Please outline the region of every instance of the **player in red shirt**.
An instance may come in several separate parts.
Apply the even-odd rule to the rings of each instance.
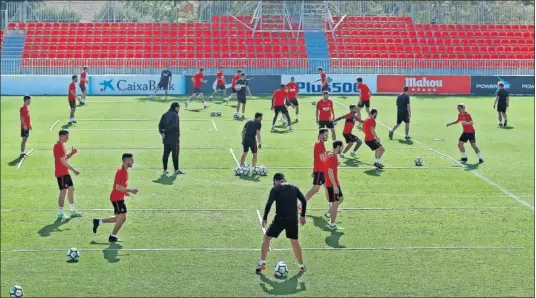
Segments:
[[[342,141],[334,141],[333,144],[333,152],[328,154],[327,153],[325,165],[326,171],[325,184],[328,194],[328,199],[331,204],[328,212],[330,216],[330,223],[328,226],[329,229],[336,230],[337,228],[336,224],[336,220],[338,208],[343,201],[343,195],[338,178],[338,167],[339,161],[337,156],[342,153],[343,144]]]
[[[230,99],[233,95],[236,96],[237,91],[235,88],[237,81],[241,79],[242,70],[240,69],[238,69],[236,74],[233,76],[231,84],[232,94],[229,95],[225,100],[226,102],[230,100]]]
[[[298,100],[299,88],[297,84],[295,82],[295,78],[291,76],[290,81],[290,82],[286,84],[286,87],[288,95],[289,103],[288,101],[287,106],[293,106],[295,109],[296,118],[296,122],[300,121],[299,120],[299,104]]]
[[[81,105],[85,105],[85,100],[87,95],[87,91],[86,84],[89,84],[89,81],[87,75],[87,67],[83,67],[83,70],[80,76],[80,80],[79,85],[81,92],[80,106]]]
[[[365,120],[362,129],[365,135],[365,142],[369,147],[373,151],[375,151],[375,161],[374,166],[380,169],[384,168],[384,166],[381,162],[381,158],[385,151],[384,147],[381,145],[380,140],[375,131],[376,123],[376,119],[378,112],[375,108],[370,111],[370,116]]]
[[[203,80],[204,76],[203,71],[204,73],[204,68],[200,68],[198,72],[192,77],[192,81],[194,89],[194,91],[192,95],[189,99],[185,101],[185,109],[188,109],[188,105],[191,99],[195,97],[199,98],[202,102],[204,106],[204,109],[208,108],[204,100],[202,91],[201,90],[202,83],[207,83],[207,81]]]
[[[79,175],[79,172],[69,164],[68,159],[69,159],[78,152],[76,148],[72,148],[70,153],[66,155],[66,151],[64,145],[69,139],[69,132],[66,130],[60,130],[58,142],[53,146],[53,153],[55,161],[55,174],[60,192],[58,200],[59,212],[57,216],[57,220],[66,220],[70,218],[69,216],[65,215],[63,209],[66,194],[70,205],[71,217],[80,217],[82,213],[77,211],[74,204],[74,185],[71,177],[69,174],[69,170],[73,172],[75,175]]]
[[[359,91],[358,113],[357,113],[359,118],[361,118],[361,109],[366,106],[366,109],[367,115],[371,115],[369,110],[370,106],[371,92],[367,84],[363,83],[363,79],[359,76],[357,79],[357,87]]]
[[[78,80],[78,76],[73,74],[71,83],[69,84],[68,91],[68,100],[70,108],[70,112],[69,125],[71,125],[78,122],[76,120],[74,117],[76,108],[76,99],[80,100],[80,99],[76,94],[76,83]]]
[[[127,218],[127,208],[124,200],[126,196],[130,196],[130,194],[138,194],[138,189],[133,189],[127,188],[129,174],[128,169],[132,167],[134,161],[132,153],[124,153],[122,156],[122,165],[116,172],[112,190],[110,194],[110,200],[114,209],[114,216],[100,219],[93,219],[93,232],[96,233],[100,224],[109,223],[115,223],[114,227],[109,237],[109,242],[115,242],[122,241],[116,236]]]
[[[453,122],[447,124],[447,127],[454,124],[461,123],[463,128],[463,132],[459,139],[458,147],[461,152],[462,156],[461,161],[463,162],[467,162],[467,155],[465,150],[464,145],[468,140],[477,155],[479,159],[479,163],[483,163],[484,161],[481,154],[480,149],[477,147],[476,142],[475,131],[473,125],[474,123],[470,114],[466,112],[466,108],[464,104],[459,104],[457,107],[459,114],[457,120]]]
[[[322,93],[325,91],[329,91],[329,86],[326,73],[323,69],[322,67],[318,67],[317,70],[320,75],[320,79],[319,79],[313,82],[321,82],[321,89]]]
[[[209,100],[211,103],[213,96],[217,93],[222,92],[222,95],[225,102],[226,94],[226,90],[224,74],[224,68],[222,67],[220,67],[218,72],[216,75],[217,80],[216,84],[216,88],[212,94],[210,95]]]
[[[323,94],[323,98],[317,102],[316,109],[316,121],[320,129],[327,128],[331,130],[332,137],[335,142],[336,138],[336,134],[333,121],[335,117],[333,102],[329,98],[329,92],[324,90]]]
[[[325,168],[326,152],[325,143],[328,139],[328,130],[324,128],[319,130],[318,139],[314,146],[314,152],[313,159],[314,157],[313,170],[313,186],[306,195],[304,199],[308,200],[319,191],[321,185],[325,184]]]
[[[26,143],[29,136],[30,130],[32,129],[30,117],[30,112],[28,108],[28,107],[31,103],[31,96],[27,95],[23,97],[24,103],[24,105],[19,109],[19,113],[21,124],[21,137],[22,139],[21,144],[21,148],[20,159],[25,158],[28,156],[25,152]]]
[[[289,131],[292,131],[292,127],[289,114],[286,105],[287,102],[289,102],[288,95],[285,84],[281,84],[278,90],[274,91],[272,99],[272,104],[271,109],[275,112],[272,125],[272,131],[275,131],[275,124],[280,112],[286,117]]]
[[[357,115],[357,109],[356,105],[349,106],[350,112],[347,114],[336,119],[335,119],[334,123],[345,118],[345,122],[343,131],[343,135],[347,144],[340,156],[342,158],[346,157],[343,155],[353,146],[354,142],[356,145],[354,149],[351,153],[352,156],[355,156],[358,149],[362,144],[362,141],[356,136],[351,133],[354,127],[356,122],[363,123],[363,122]]]

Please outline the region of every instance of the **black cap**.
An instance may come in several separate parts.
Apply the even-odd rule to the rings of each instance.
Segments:
[[[178,102],[173,102],[170,107],[170,109],[174,109],[181,106],[180,105]]]
[[[280,181],[284,179],[285,179],[285,177],[283,173],[276,173],[275,175],[274,173],[273,180],[276,181]]]

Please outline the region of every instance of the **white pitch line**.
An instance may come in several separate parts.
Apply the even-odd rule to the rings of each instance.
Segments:
[[[501,206],[485,206],[481,207],[477,206],[457,207],[438,207],[379,207],[374,207],[352,208],[338,208],[339,211],[415,211],[438,210],[484,210],[505,209],[519,209],[523,207]],[[325,208],[307,208],[307,210],[325,210]]]
[[[247,211],[247,209],[222,209],[218,208],[210,209],[181,208],[141,208],[137,209],[128,209],[131,211],[147,211],[170,212],[228,212]],[[22,212],[20,213],[28,212],[50,212],[58,209],[29,209],[25,210],[7,209],[2,209],[1,212]],[[111,211],[114,209],[104,208],[89,208],[87,209],[80,209],[80,211],[84,211],[88,212],[93,211]]]
[[[451,165],[450,167],[386,167],[382,170],[426,170],[447,169],[451,169],[458,170],[462,168]],[[207,167],[193,166],[191,167],[184,167],[184,169],[199,170],[230,170],[230,167]],[[284,169],[291,170],[309,170],[311,169],[310,165],[305,167],[268,167],[269,169],[280,170]],[[116,168],[102,167],[91,167],[85,168],[78,168],[79,170],[90,171],[108,171],[113,170]],[[366,170],[377,169],[371,166],[367,167],[351,167],[346,166],[342,167],[339,167],[339,169],[350,170]],[[161,170],[161,168],[153,167],[135,167],[131,170]],[[52,170],[52,168],[46,167],[37,167],[32,170]],[[238,161],[234,155],[235,162],[240,166]],[[235,154],[232,151],[231,154]]]
[[[17,166],[17,169],[20,169],[22,166],[24,161],[34,150],[35,149],[31,149],[27,154],[26,152],[26,156],[22,158]]]
[[[60,120],[56,120],[51,126],[49,130],[49,131],[53,131],[52,130],[55,126]]]
[[[232,148],[229,149],[232,156],[238,168],[239,166],[240,168],[240,164]]]
[[[144,101],[140,100],[91,100],[91,103],[144,103]]]
[[[132,121],[137,121],[135,122],[142,121],[157,121],[154,119],[77,119],[77,121],[112,121],[127,121],[125,122]]]
[[[91,129],[70,129],[70,131],[158,131],[154,129],[150,129],[126,128],[103,128],[99,129],[97,128]],[[181,128],[181,131],[214,131],[216,130],[208,129],[187,129]],[[227,131],[231,131],[231,129],[224,129]]]
[[[212,124],[215,130],[217,131],[218,129],[216,125],[214,120],[212,120]]]
[[[453,157],[449,156],[434,149],[430,148],[429,149],[429,150],[437,154],[452,160],[455,163],[461,167],[465,169],[466,169],[466,165],[463,164]]]
[[[263,234],[263,238],[266,233],[266,229],[262,226],[262,217],[258,209],[256,211],[258,217],[261,230]],[[273,249],[271,244],[270,243],[269,250],[270,251],[274,250]]]

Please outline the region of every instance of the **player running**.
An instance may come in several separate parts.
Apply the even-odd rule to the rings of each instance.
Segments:
[[[285,84],[281,84],[278,90],[274,91],[272,99],[272,103],[271,110],[274,110],[274,116],[272,124],[272,131],[275,131],[275,124],[277,120],[279,113],[282,113],[286,118],[288,125],[288,130],[292,132],[292,126],[287,108],[286,103],[289,102],[288,95]]]
[[[87,95],[87,91],[86,84],[88,85],[89,83],[88,76],[87,78],[87,73],[88,67],[83,67],[83,70],[81,74],[80,75],[80,80],[79,85],[81,92],[80,105],[85,105],[85,100]]]
[[[295,78],[291,76],[290,81],[290,82],[286,84],[286,86],[288,97],[289,102],[287,102],[287,107],[292,106],[295,110],[296,120],[294,121],[298,122],[299,120],[299,104],[298,100],[299,88],[297,84],[295,82]]]
[[[205,110],[207,106],[204,100],[203,94],[201,90],[202,83],[207,83],[207,81],[203,80],[204,76],[203,71],[204,73],[204,68],[200,68],[198,72],[192,77],[192,81],[194,89],[194,91],[192,95],[189,99],[185,101],[185,109],[188,109],[188,105],[190,101],[191,100],[195,97],[199,98],[202,102]]]
[[[70,109],[70,116],[68,124],[71,125],[75,123],[77,123],[76,119],[74,118],[76,109],[76,99],[80,100],[80,99],[76,94],[76,83],[78,80],[78,76],[73,74],[71,83],[69,84],[68,93],[68,98]]]
[[[507,127],[507,118],[506,111],[509,106],[509,102],[510,100],[508,91],[504,89],[504,83],[499,81],[498,85],[498,89],[493,107],[495,109],[497,105],[498,118],[499,122],[498,125],[500,127]],[[504,117],[504,124],[503,126],[502,120]]]
[[[329,87],[328,81],[326,72],[324,71],[322,67],[318,67],[317,70],[320,75],[320,79],[313,81],[316,82],[321,82],[321,87],[322,95],[324,91],[328,91]]]
[[[226,89],[224,75],[224,68],[222,67],[220,67],[218,72],[216,75],[217,80],[216,85],[216,89],[209,97],[209,101],[212,102],[213,96],[217,93],[221,92],[223,97],[223,100],[226,101]]]
[[[409,89],[407,86],[405,86],[402,93],[398,96],[396,100],[397,110],[397,123],[389,132],[389,139],[392,140],[393,138],[394,132],[400,125],[403,121],[405,124],[405,139],[410,141],[409,131],[411,114],[410,99],[409,95],[407,94]]]
[[[317,102],[316,109],[316,121],[320,129],[327,128],[331,130],[332,138],[335,142],[336,138],[336,134],[333,121],[335,117],[333,102],[329,98],[329,91],[323,91],[323,98]]]
[[[225,99],[226,102],[230,100],[230,98],[234,95],[236,96],[237,91],[235,88],[237,81],[240,80],[242,72],[242,70],[240,69],[238,69],[236,74],[233,76],[231,84],[232,93]]]
[[[338,208],[343,201],[343,195],[338,178],[338,167],[339,161],[337,156],[342,153],[343,144],[342,141],[334,141],[333,144],[333,152],[326,156],[326,178],[325,185],[327,189],[328,195],[328,199],[330,203],[330,208],[328,212],[330,216],[330,223],[328,226],[329,229],[336,230],[337,228],[336,224],[336,220]]]
[[[172,79],[172,74],[168,66],[165,66],[161,74],[161,76],[158,84],[154,94],[150,96],[150,99],[153,99],[156,94],[162,89],[165,91],[165,100],[167,100],[168,96],[168,90],[171,85]]]
[[[261,147],[261,122],[263,118],[263,114],[258,111],[255,115],[255,119],[247,121],[242,131],[242,137],[243,153],[241,157],[240,164],[241,168],[245,166],[245,161],[249,150],[251,150],[253,157],[252,162],[252,166],[256,168],[257,162],[257,152]]]
[[[66,155],[66,151],[64,145],[69,139],[69,132],[66,130],[60,130],[58,142],[53,146],[53,153],[55,161],[55,174],[60,192],[58,200],[59,212],[57,216],[57,220],[67,220],[71,218],[64,213],[64,206],[65,196],[67,195],[71,213],[71,217],[78,217],[82,215],[82,213],[76,210],[74,203],[74,185],[71,177],[69,174],[69,170],[79,176],[79,172],[69,164],[68,159],[69,159],[78,152],[76,148],[72,148],[70,153]]]
[[[369,110],[370,106],[371,92],[367,84],[363,83],[363,79],[359,76],[357,79],[357,87],[359,91],[358,113],[358,115],[361,120],[361,109],[366,106],[366,109],[367,115],[371,115]]]
[[[249,86],[248,79],[247,81],[245,72],[240,74],[240,78],[236,83],[234,89],[235,91],[236,89],[237,102],[236,111],[235,116],[236,114],[236,118],[245,119],[245,111],[247,98],[246,97],[247,95],[250,96],[252,95]],[[240,117],[238,116],[239,114],[240,106],[242,106],[242,113]]]
[[[256,273],[259,274],[265,269],[265,262],[270,246],[270,242],[273,238],[277,238],[284,229],[286,233],[286,237],[290,240],[295,255],[300,267],[300,272],[305,272],[306,268],[303,262],[302,251],[298,239],[298,222],[303,226],[306,222],[306,208],[307,204],[305,199],[299,188],[286,182],[284,174],[278,173],[273,176],[273,186],[270,192],[263,216],[262,227],[266,227],[269,212],[275,200],[276,206],[276,214],[272,222],[265,233],[261,251],[261,256],[256,269]],[[297,204],[297,200],[301,201],[302,207],[300,216],[298,221],[298,215],[296,211]]]
[[[24,102],[23,106],[19,109],[19,113],[21,124],[21,149],[20,158],[26,158],[27,156],[26,152],[25,151],[26,143],[30,133],[31,128],[32,129],[30,117],[30,112],[28,108],[31,103],[31,96],[27,95],[26,94],[23,98]]]
[[[480,150],[476,144],[475,130],[473,126],[474,122],[470,114],[466,112],[466,108],[464,104],[459,104],[457,107],[459,114],[457,120],[453,122],[447,124],[447,127],[454,124],[461,123],[463,128],[463,132],[459,139],[458,147],[462,155],[461,162],[467,162],[468,160],[464,145],[468,140],[477,155],[479,159],[479,163],[484,163]]]
[[[375,152],[375,161],[374,166],[380,169],[384,169],[384,165],[381,162],[381,158],[385,151],[384,147],[381,145],[380,140],[375,131],[376,123],[376,119],[378,112],[375,108],[370,111],[370,116],[366,119],[363,125],[363,130],[365,137],[365,142],[370,149]]]
[[[343,130],[343,135],[347,144],[343,151],[340,154],[341,159],[345,157],[344,154],[355,144],[354,150],[351,152],[351,156],[355,156],[357,151],[362,144],[362,141],[356,136],[351,133],[354,127],[356,122],[363,123],[363,121],[357,117],[357,105],[352,105],[349,107],[350,111],[349,113],[334,120],[334,124],[335,123],[340,120],[345,119],[345,122]]]
[[[129,177],[128,169],[132,167],[134,161],[132,153],[124,153],[122,156],[122,165],[116,172],[113,187],[110,196],[110,200],[113,206],[114,212],[114,216],[100,219],[93,219],[93,233],[96,233],[100,224],[109,223],[115,223],[114,227],[108,239],[109,242],[118,242],[122,241],[116,236],[127,219],[127,208],[125,202],[125,196],[130,196],[130,194],[138,194],[138,188],[131,189],[127,188],[128,177]]]

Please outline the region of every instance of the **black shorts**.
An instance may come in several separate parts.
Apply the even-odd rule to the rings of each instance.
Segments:
[[[241,104],[246,104],[246,96],[237,96],[237,102]]]
[[[257,153],[257,149],[258,149],[256,139],[244,138],[242,143],[243,145],[243,152],[248,152],[250,149],[253,154]]]
[[[234,87],[230,88],[232,89],[232,93],[234,94],[238,92],[237,91]]]
[[[323,92],[324,91],[328,91],[329,87],[329,85],[323,85],[321,91]]]
[[[85,92],[86,90],[86,89],[85,85],[79,85],[81,92]]]
[[[328,198],[329,202],[331,202],[340,201],[340,200],[343,196],[342,190],[340,186],[341,185],[337,185],[339,189],[339,194],[337,195],[334,194],[334,188],[333,186],[329,187],[326,187],[328,192]]]
[[[356,136],[350,133],[348,134],[343,134],[344,137],[347,144],[350,143],[354,143],[359,141],[359,138]]]
[[[319,129],[324,128],[333,129],[334,127],[334,123],[331,121],[319,121],[318,123]]]
[[[365,142],[372,151],[374,151],[381,147],[382,145],[378,142],[375,140],[371,140],[373,141],[365,141]]]
[[[459,141],[466,143],[468,140],[471,143],[475,143],[476,141],[476,139],[475,132],[467,133],[469,132],[463,132],[459,139]]]
[[[397,125],[403,123],[401,122],[408,123],[410,122],[409,117],[409,113],[406,111],[398,111],[397,114]]]
[[[507,107],[506,105],[498,105],[497,108],[497,112],[504,113],[506,113]]]
[[[222,91],[226,89],[226,88],[225,84],[218,84],[216,88],[216,90],[222,90]]]
[[[71,109],[77,108],[76,107],[76,100],[69,100],[69,105]]]
[[[121,201],[113,201],[111,202],[113,206],[114,210],[114,215],[122,214],[126,214],[127,212],[127,208],[124,200],[119,200]]]
[[[158,86],[159,89],[162,89],[167,91],[168,89],[169,84],[159,83]]]
[[[289,102],[286,103],[286,106],[291,106],[291,104],[294,106],[299,106],[299,103],[297,99],[289,99]]]
[[[360,108],[367,107],[365,108],[370,108],[370,100],[365,100],[367,101],[362,100],[364,101],[360,101],[357,106]]]
[[[200,88],[194,88],[193,94],[198,94],[198,95],[202,94],[202,92]]]
[[[287,238],[297,240],[298,238],[298,222],[297,218],[289,219],[275,218],[266,231],[266,236],[270,237],[277,238],[283,230],[285,230]]]
[[[275,106],[274,108],[274,112],[277,113],[282,113],[284,114],[288,112],[287,108],[285,107],[287,106]]]
[[[312,174],[313,180],[313,185],[323,185],[325,182],[325,176],[324,172],[313,172],[313,176]]]
[[[57,181],[58,185],[60,191],[64,189],[67,189],[74,186],[72,179],[70,175],[63,175],[65,176],[57,177]]]
[[[21,129],[21,137],[27,137],[25,138],[29,137],[30,131],[31,130],[27,129],[26,130],[22,128]]]

